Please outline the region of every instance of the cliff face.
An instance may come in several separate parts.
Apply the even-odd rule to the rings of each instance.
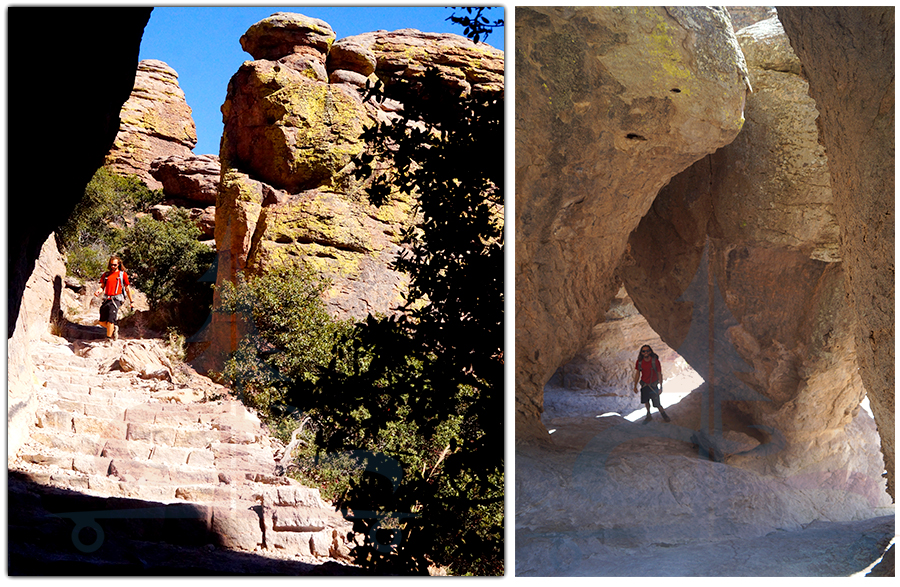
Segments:
[[[888,475],[889,492],[894,495],[894,266],[894,127],[894,7],[840,7],[817,9],[799,8],[779,9],[778,13],[793,47],[803,64],[803,71],[809,82],[809,92],[821,114],[819,122],[820,141],[828,153],[837,222],[841,228],[841,254],[846,274],[846,302],[855,316],[854,338],[860,373],[869,396],[882,441]]]
[[[396,120],[404,105],[388,99],[382,104],[364,100],[366,83],[416,78],[430,66],[437,67],[451,92],[502,91],[503,54],[484,44],[475,45],[463,37],[414,31],[378,32],[337,40],[329,24],[297,14],[278,13],[252,26],[241,39],[242,45],[256,60],[245,62],[232,78],[222,110],[225,124],[221,153],[221,182],[216,209],[216,246],[219,253],[218,282],[234,279],[238,271],[257,273],[271,266],[304,262],[332,281],[325,300],[334,315],[361,318],[371,313],[390,313],[402,300],[407,278],[389,267],[400,250],[401,231],[416,222],[413,197],[397,193],[381,208],[370,206],[363,190],[366,182],[354,179],[352,158],[363,151],[362,131],[375,123]],[[234,317],[214,315],[210,334],[213,346],[210,356],[220,356],[234,345]]]

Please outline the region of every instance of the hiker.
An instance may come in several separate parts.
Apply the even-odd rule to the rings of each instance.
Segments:
[[[635,372],[634,381],[636,394],[640,389],[641,401],[647,409],[647,413],[644,424],[652,420],[650,405],[651,401],[660,412],[665,422],[671,421],[660,403],[659,395],[662,391],[662,377],[661,366],[658,355],[654,353],[649,345],[643,345],[640,350],[635,366]]]
[[[120,258],[112,255],[108,263],[108,269],[100,278],[100,287],[93,295],[98,296],[103,293],[104,299],[100,309],[100,319],[99,324],[106,329],[108,339],[118,340],[118,333],[117,316],[119,308],[124,302],[126,293],[130,304],[133,309],[133,301],[129,286],[128,276]]]

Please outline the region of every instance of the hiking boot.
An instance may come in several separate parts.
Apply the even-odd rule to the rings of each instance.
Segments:
[[[651,421],[652,421],[652,416],[649,414],[648,413],[643,422],[645,424]]]
[[[669,422],[671,421],[669,416],[663,411],[661,412],[662,416],[662,417],[665,422]]]

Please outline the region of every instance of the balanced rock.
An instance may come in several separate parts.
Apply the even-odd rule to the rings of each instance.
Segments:
[[[251,26],[240,40],[242,48],[256,59],[274,61],[293,53],[301,53],[320,57],[323,63],[331,45],[335,38],[335,33],[329,24],[321,20],[294,13],[279,12]]]
[[[215,204],[218,187],[220,171],[219,157],[215,155],[190,155],[185,156],[181,155],[174,155],[154,160],[151,164],[150,174],[162,184],[162,189],[167,197],[181,199],[206,204]]]
[[[178,76],[174,69],[160,60],[144,60],[139,63],[131,96],[123,106],[120,114],[121,125],[112,148],[106,158],[107,165],[116,173],[137,175],[152,189],[160,189],[163,185],[150,174],[150,167],[155,159],[172,155],[188,157],[197,141],[195,126],[183,92],[177,83]]]

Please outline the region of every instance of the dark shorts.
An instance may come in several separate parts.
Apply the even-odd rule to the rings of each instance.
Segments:
[[[658,390],[658,383],[648,384],[642,383],[641,390],[641,403],[646,404],[652,402],[655,407],[661,408]]]
[[[118,310],[122,303],[122,301],[114,298],[108,298],[101,304],[100,311],[100,322],[113,323],[114,325],[117,321],[117,316]]]

